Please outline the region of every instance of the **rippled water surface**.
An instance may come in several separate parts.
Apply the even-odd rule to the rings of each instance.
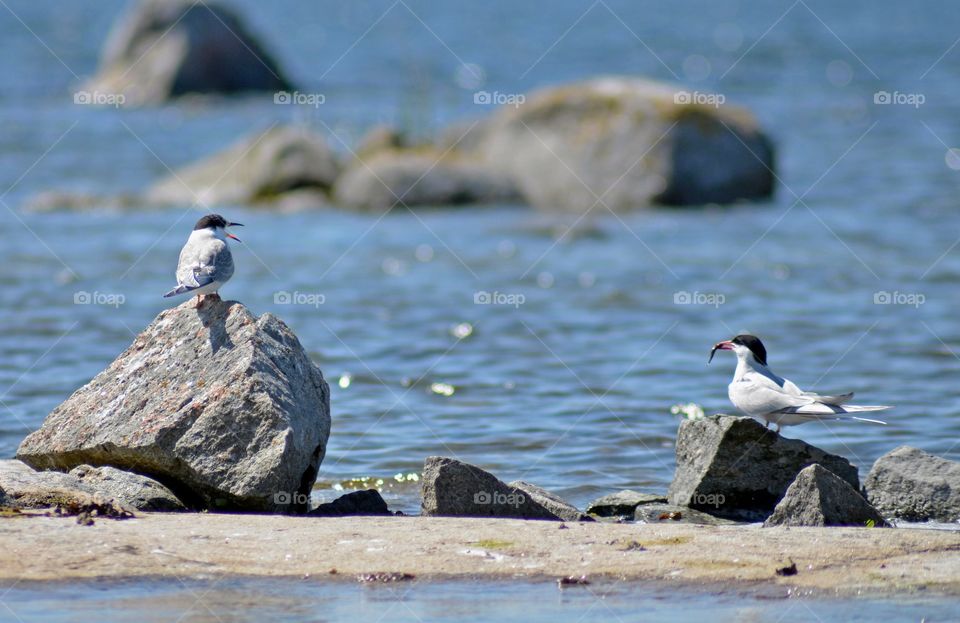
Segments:
[[[773,369],[810,389],[857,392],[866,403],[895,404],[887,425],[811,424],[788,432],[855,461],[864,473],[878,456],[904,442],[957,459],[960,331],[956,309],[960,270],[958,178],[946,149],[959,144],[956,103],[960,94],[960,19],[948,5],[881,2],[858,8],[830,3],[679,2],[668,10],[649,2],[530,2],[235,2],[301,86],[326,93],[319,110],[276,106],[270,96],[195,101],[141,110],[92,109],[73,105],[70,93],[95,68],[98,49],[123,2],[63,3],[7,0],[0,22],[0,201],[0,456],[8,457],[49,411],[113,360],[168,302],[159,296],[171,286],[176,256],[199,210],[36,214],[20,209],[28,198],[50,188],[108,194],[135,191],[172,169],[276,121],[299,121],[350,145],[371,124],[387,122],[420,134],[488,111],[472,103],[475,88],[511,93],[602,73],[638,73],[717,93],[753,109],[778,146],[779,192],[771,202],[723,208],[645,210],[617,217],[599,207],[581,220],[511,205],[394,212],[383,217],[330,210],[283,214],[220,206],[230,219],[246,223],[235,256],[238,271],[222,294],[287,321],[331,381],[334,425],[320,487],[355,478],[417,473],[426,455],[450,455],[552,489],[579,505],[619,487],[664,490],[672,475],[677,403],[698,402],[708,411],[726,410],[732,357],[720,356],[707,368],[706,355],[714,342],[745,330],[764,337]],[[873,104],[876,91],[924,94],[922,107]],[[416,482],[387,487],[395,508],[417,509]],[[123,296],[119,306],[74,304],[80,292]],[[276,303],[280,291],[323,298],[323,305]],[[486,81],[465,79],[461,61],[478,65]],[[517,304],[475,304],[482,291]],[[723,304],[677,304],[684,297]]]
[[[81,583],[69,585],[22,584],[5,593],[4,605],[23,622],[36,621],[55,623],[96,620],[105,622],[162,621],[206,622],[367,620],[374,621],[461,621],[494,622],[513,620],[551,623],[561,617],[598,618],[616,621],[649,620],[696,623],[707,618],[717,622],[740,621],[821,622],[825,620],[872,621],[883,619],[940,621],[953,619],[956,605],[948,599],[930,596],[894,601],[880,598],[832,599],[753,597],[733,593],[697,593],[663,586],[642,587],[602,583],[559,590],[555,583],[491,582],[477,586],[455,582],[411,583],[371,585],[317,583],[311,580],[250,580],[223,578],[203,581],[187,580]],[[529,609],[530,598],[536,599],[537,608]]]

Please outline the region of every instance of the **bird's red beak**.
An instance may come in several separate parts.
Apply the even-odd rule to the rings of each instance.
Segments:
[[[710,356],[708,360],[708,365],[712,360],[714,355],[717,350],[733,350],[735,345],[730,341],[723,341],[714,345],[711,351]]]
[[[238,242],[242,242],[239,238],[232,234],[228,232],[224,232],[226,236]],[[242,226],[244,225],[240,223],[231,222],[227,224],[227,227]]]

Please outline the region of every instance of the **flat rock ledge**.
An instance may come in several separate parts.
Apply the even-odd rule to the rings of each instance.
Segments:
[[[206,513],[146,513],[127,521],[98,521],[92,526],[77,525],[75,518],[17,516],[0,520],[0,578],[7,580],[62,580],[92,578],[221,576],[225,575],[309,577],[311,582],[350,580],[360,574],[378,572],[411,573],[419,580],[456,578],[509,580],[519,578],[542,579],[585,575],[592,581],[664,581],[714,586],[720,589],[767,590],[781,598],[790,590],[804,590],[813,595],[907,594],[922,590],[960,595],[960,533],[935,530],[867,530],[860,528],[760,528],[753,526],[702,526],[671,523],[645,525],[598,522],[553,522],[482,518],[375,517],[324,518]],[[789,565],[792,559],[799,573],[786,577],[776,576],[776,569]]]

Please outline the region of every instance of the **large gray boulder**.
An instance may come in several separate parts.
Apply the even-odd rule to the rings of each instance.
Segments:
[[[785,438],[748,417],[715,416],[692,420],[681,420],[676,445],[676,471],[668,492],[670,504],[692,507],[717,516],[746,521],[760,521],[770,515],[800,471],[817,462],[851,485],[855,490],[859,488],[858,469],[842,457],[833,455],[799,440]]]
[[[764,527],[781,526],[812,526],[816,527],[833,526],[886,527],[887,525],[878,511],[855,489],[847,482],[817,463],[802,470],[787,490],[784,496],[764,523]]]
[[[944,459],[909,446],[901,446],[881,457],[876,461],[865,482],[867,498],[883,515],[913,521],[934,520],[944,522],[960,522],[960,463]]]
[[[633,516],[637,508],[642,505],[655,504],[663,504],[667,502],[667,498],[661,495],[637,492],[632,490],[623,490],[599,498],[590,503],[586,509],[586,513],[603,517]]]
[[[399,205],[413,206],[455,206],[467,204],[514,203],[523,201],[512,178],[475,159],[457,154],[444,154],[428,148],[415,148],[407,150],[389,149],[361,156],[348,166],[337,181],[334,190],[334,202],[340,205],[358,210],[385,211]]]
[[[76,478],[80,483],[114,498],[135,509],[143,511],[180,511],[187,510],[185,506],[167,487],[152,479],[142,475],[120,470],[109,466],[97,467],[82,465],[70,471],[68,475]]]
[[[158,104],[178,96],[193,93],[218,93],[227,94],[248,91],[277,91],[290,89],[290,85],[277,64],[252,35],[238,15],[218,2],[195,2],[191,0],[142,0],[116,23],[103,50],[100,66],[95,77],[84,87],[84,91],[123,95],[123,105]]]
[[[561,500],[537,487],[533,487],[527,483],[506,484],[491,474],[475,466],[450,458],[433,456],[426,459],[422,479],[422,515],[430,516],[494,517],[551,520],[579,520],[582,514]]]
[[[156,183],[146,191],[144,199],[149,203],[164,204],[187,204],[216,205],[265,202],[280,197],[285,193],[299,189],[329,190],[337,176],[339,168],[336,157],[322,136],[305,128],[281,125],[245,137],[228,148],[198,162],[186,166]]]
[[[324,456],[330,428],[329,389],[319,369],[314,365],[291,330],[271,313],[255,318],[242,304],[208,297],[198,310],[192,300],[161,313],[108,368],[48,415],[41,428],[24,439],[16,456],[37,469],[71,470],[79,465],[110,466],[139,473],[160,481],[191,507],[262,511],[305,511],[320,462]]]
[[[522,104],[504,106],[462,142],[466,148],[473,146],[485,161],[515,178],[528,202],[547,210],[583,212],[592,208],[603,209],[598,200],[616,212],[656,203],[678,205],[732,202],[743,199],[760,199],[772,195],[774,184],[773,146],[749,111],[724,104],[718,96],[686,92],[672,85],[631,77],[603,77],[533,92]]]

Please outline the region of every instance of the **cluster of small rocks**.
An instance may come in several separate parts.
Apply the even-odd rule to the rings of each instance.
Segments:
[[[857,468],[845,458],[831,454],[802,441],[783,437],[748,417],[716,416],[682,421],[676,444],[677,468],[665,499],[629,491],[600,498],[587,507],[588,512],[603,516],[631,517],[646,522],[678,521],[709,524],[762,521],[764,526],[889,526],[889,520],[960,522],[960,464],[903,445],[877,460],[862,488]]]

